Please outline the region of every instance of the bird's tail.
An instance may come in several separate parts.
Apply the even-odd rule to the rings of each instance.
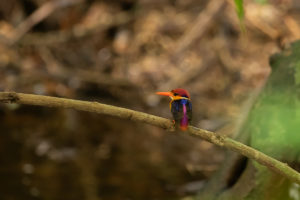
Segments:
[[[188,126],[188,118],[184,116],[181,121],[180,124],[180,128],[182,131],[186,131]]]
[[[185,103],[183,106],[183,117],[180,122],[180,128],[182,131],[186,131],[188,126],[188,119],[186,109]]]

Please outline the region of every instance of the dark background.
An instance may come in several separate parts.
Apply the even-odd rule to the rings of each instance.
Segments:
[[[290,42],[300,38],[300,6],[297,0],[275,0],[262,4],[257,1],[244,1],[245,17],[242,26],[236,14],[234,3],[230,0],[142,0],[104,1],[86,0],[79,1],[13,0],[7,1],[1,0],[0,5],[0,90],[47,95],[93,101],[119,106],[170,118],[168,99],[155,95],[155,91],[167,91],[180,87],[187,89],[191,94],[194,116],[193,125],[233,137],[247,106],[247,101],[255,89],[262,87],[270,71],[268,63],[270,55],[289,45]],[[0,112],[0,199],[52,199],[85,199],[89,200],[108,199],[179,199],[196,193],[218,168],[224,157],[224,151],[206,142],[181,133],[175,134],[151,126],[96,114],[64,109],[47,108],[10,104],[1,104]]]

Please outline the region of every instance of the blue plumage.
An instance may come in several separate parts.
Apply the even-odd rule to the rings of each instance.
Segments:
[[[171,112],[175,121],[177,124],[181,124],[183,122],[181,122],[183,118],[187,118],[187,119],[189,123],[192,119],[192,104],[190,100],[186,99],[178,99],[180,100],[176,100],[172,101],[171,106]],[[183,105],[185,105],[186,109],[186,113],[184,113]],[[186,117],[184,116],[185,114],[186,116]]]
[[[181,130],[185,131],[188,127],[188,125],[192,119],[192,104],[191,102],[189,93],[185,90],[181,88],[177,88],[169,92],[157,92],[156,94],[165,96],[169,96],[171,98],[170,107],[175,123],[175,125],[179,126]]]

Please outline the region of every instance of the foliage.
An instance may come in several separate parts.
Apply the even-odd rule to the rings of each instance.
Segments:
[[[236,7],[236,11],[239,19],[242,20],[243,20],[244,16],[244,13],[243,0],[234,0]]]
[[[268,154],[287,161],[294,161],[296,157],[295,157],[300,151],[300,136],[297,131],[300,129],[299,119],[300,105],[298,97],[299,73],[300,68],[298,56],[300,52],[300,42],[292,44],[291,49],[285,50],[283,54],[278,54],[272,57],[271,65],[273,70],[272,75],[259,101],[253,111],[251,117],[251,122],[252,126],[251,129],[253,133],[252,138],[252,146],[261,150]]]
[[[251,146],[258,149],[263,152],[274,157],[290,164],[299,162],[300,144],[300,138],[299,131],[300,127],[299,120],[300,105],[299,98],[299,73],[300,67],[299,63],[300,41],[292,44],[290,48],[286,49],[282,53],[274,55],[271,59],[272,74],[269,79],[267,84],[259,99],[251,113],[248,125],[248,130],[251,134]],[[255,184],[256,186],[249,195],[247,199],[293,199],[289,192],[293,189],[293,194],[299,196],[300,192],[299,187],[287,180],[274,174],[269,172],[266,168],[261,166],[254,162],[255,170],[256,168],[255,177],[256,177]]]
[[[244,20],[244,11],[243,0],[235,0],[234,3],[235,1],[236,8],[236,12],[240,22],[240,27],[242,31],[243,32],[244,32],[245,34],[246,30],[243,20]]]

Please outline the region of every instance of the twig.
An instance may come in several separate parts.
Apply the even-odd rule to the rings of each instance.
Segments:
[[[300,38],[300,26],[299,26],[297,21],[294,17],[287,15],[289,16],[285,16],[284,18],[284,22],[289,31],[292,33],[293,37],[293,38],[297,39]]]
[[[132,20],[131,16],[130,16],[125,13],[121,12],[121,13],[116,14],[109,23],[105,23],[101,22],[97,23],[92,26],[85,26],[80,24],[73,27],[67,30],[63,30],[51,31],[44,33],[33,33],[35,32],[28,33],[21,38],[18,42],[19,44],[24,45],[46,46],[56,44],[69,42],[69,41],[74,39],[76,40],[80,39],[94,35],[98,35],[105,31],[109,28],[113,26],[120,26],[125,24]]]
[[[258,29],[266,35],[272,39],[275,39],[279,37],[282,31],[278,26],[279,23],[278,22],[280,20],[282,19],[282,15],[281,17],[279,11],[276,7],[269,5],[268,6],[269,10],[264,12],[272,12],[273,21],[277,20],[278,24],[275,25],[272,24],[272,20],[266,19],[263,18],[267,18],[262,15],[265,6],[263,6],[256,4],[247,4],[245,7],[246,12],[245,13],[245,19],[252,25]],[[247,12],[247,10],[251,11],[252,12]]]
[[[190,46],[196,40],[202,37],[203,35],[212,24],[212,21],[219,12],[224,6],[226,1],[222,0],[217,0],[219,1],[209,1],[208,4],[204,10],[199,14],[197,18],[194,22],[191,28],[187,30],[179,40],[177,44],[176,45],[176,51],[173,55],[175,58]]]
[[[174,131],[174,127],[172,121],[164,118],[132,110],[109,105],[102,104],[97,102],[92,102],[69,99],[46,96],[11,92],[0,92],[0,102],[5,103],[13,103],[42,106],[51,107],[56,107],[69,108],[113,116],[125,119],[149,124],[166,129],[169,131]],[[187,133],[193,136],[197,136],[216,145],[232,150],[254,160],[267,167],[271,170],[299,184],[300,184],[300,174],[285,163],[283,163],[269,156],[250,147],[225,136],[216,134],[216,133],[190,126],[189,125]]]
[[[11,44],[13,44],[20,40],[31,28],[46,18],[50,15],[55,11],[60,8],[68,7],[69,6],[83,2],[80,0],[55,0],[53,1],[49,1],[44,4],[34,12],[16,28],[15,34],[11,40]]]

